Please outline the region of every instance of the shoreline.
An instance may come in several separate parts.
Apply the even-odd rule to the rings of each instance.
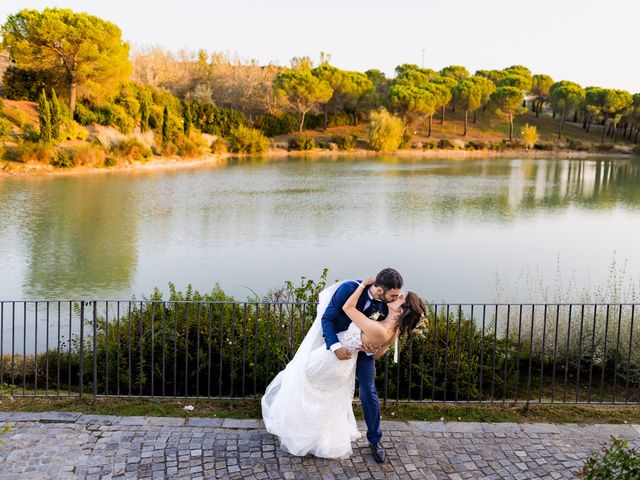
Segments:
[[[290,151],[282,149],[272,149],[260,154],[239,154],[225,153],[187,159],[176,157],[155,157],[147,162],[138,162],[112,167],[89,167],[83,166],[65,169],[43,164],[26,164],[3,161],[0,170],[0,177],[28,177],[109,173],[163,171],[218,166],[222,166],[226,160],[233,158],[274,158],[319,156],[324,157],[360,157],[371,156],[375,157],[394,156],[409,158],[421,158],[425,160],[442,159],[458,160],[490,158],[511,158],[515,157],[561,159],[589,159],[594,158],[631,159],[639,158],[632,154],[613,152],[600,152],[521,150],[494,151],[490,150],[428,150],[408,149],[391,152],[380,152],[363,149],[357,149],[346,151],[315,150],[309,151]]]

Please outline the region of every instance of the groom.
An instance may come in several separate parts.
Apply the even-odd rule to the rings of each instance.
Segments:
[[[359,385],[359,394],[367,427],[367,436],[375,460],[381,464],[385,459],[385,452],[380,443],[382,435],[380,424],[380,406],[375,383],[375,365],[374,354],[378,357],[383,353],[370,346],[362,346],[365,350],[358,353],[356,368],[356,375]],[[337,337],[337,333],[348,329],[351,321],[341,308],[359,285],[355,282],[345,282],[335,292],[321,320],[323,333],[327,348],[333,352],[339,360],[346,360],[351,358],[351,352],[342,346]],[[394,301],[398,298],[403,282],[401,275],[395,270],[391,268],[386,268],[377,275],[374,284],[363,292],[357,303],[357,309],[369,317],[380,320],[388,314],[388,309],[386,304]]]

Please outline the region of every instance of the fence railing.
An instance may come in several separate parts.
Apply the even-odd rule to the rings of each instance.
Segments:
[[[240,302],[68,300],[64,301],[0,301],[0,384],[3,392],[15,395],[55,396],[184,397],[209,398],[257,398],[293,355],[316,315],[315,303],[280,303]],[[637,304],[431,304],[423,333],[401,341],[397,365],[389,353],[377,363],[376,381],[381,397],[386,400],[439,402],[536,403],[640,403],[640,327],[635,320]]]

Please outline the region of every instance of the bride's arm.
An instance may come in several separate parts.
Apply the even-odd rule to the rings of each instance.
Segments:
[[[384,356],[388,350],[391,345],[395,342],[397,335],[399,335],[399,331],[396,331],[396,334],[391,337],[391,339],[390,339],[377,350],[375,352],[373,356],[374,360],[377,360]]]
[[[351,320],[368,338],[369,343],[376,344],[386,343],[389,339],[389,330],[381,325],[378,321],[370,319],[356,308],[358,299],[362,293],[364,289],[373,283],[371,279],[361,283],[356,289],[343,306],[343,310]]]

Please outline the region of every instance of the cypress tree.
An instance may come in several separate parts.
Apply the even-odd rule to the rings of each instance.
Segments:
[[[169,139],[169,113],[168,106],[165,104],[163,112],[162,128],[161,130],[162,136],[162,140],[163,144],[164,144],[168,143]]]
[[[190,105],[186,100],[183,104],[183,116],[184,124],[183,124],[185,136],[189,137],[191,132],[192,124],[192,117],[190,107]]]
[[[40,141],[44,143],[50,143],[52,139],[51,109],[45,93],[44,88],[41,92],[39,99],[39,115],[40,137]]]
[[[61,107],[54,89],[52,89],[52,93],[50,106],[51,118],[51,135],[53,140],[60,140],[60,132],[62,121]]]
[[[146,132],[149,128],[149,116],[150,112],[148,94],[144,93],[141,95],[140,110],[141,115],[140,126],[141,132]]]

